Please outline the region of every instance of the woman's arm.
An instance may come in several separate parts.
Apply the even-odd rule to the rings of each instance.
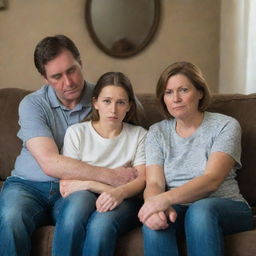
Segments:
[[[210,155],[207,163],[204,174],[201,176],[197,177],[183,185],[148,199],[140,210],[139,215],[140,220],[144,222],[153,214],[160,211],[165,211],[170,205],[179,204],[189,203],[207,196],[211,193],[217,190],[229,173],[234,166],[235,162],[231,156],[225,153],[221,152],[215,152]]]

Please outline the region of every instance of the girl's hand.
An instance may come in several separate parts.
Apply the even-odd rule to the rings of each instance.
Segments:
[[[71,180],[61,180],[60,183],[60,192],[62,196],[62,197],[66,197],[70,195],[72,193],[77,192],[75,191],[85,190],[89,189],[89,181]]]
[[[101,212],[105,212],[110,211],[117,207],[124,199],[124,194],[121,188],[116,188],[107,192],[103,192],[98,198],[96,202],[96,207],[97,211]]]

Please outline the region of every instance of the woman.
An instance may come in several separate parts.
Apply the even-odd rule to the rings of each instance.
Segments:
[[[64,141],[63,154],[80,160],[85,161],[91,165],[109,168],[118,168],[121,166],[130,166],[137,169],[138,177],[132,181],[124,185],[117,187],[113,187],[109,185],[93,181],[61,181],[60,190],[65,201],[64,206],[60,211],[60,215],[56,233],[54,238],[63,244],[63,252],[61,255],[114,255],[116,241],[119,235],[132,229],[139,225],[139,221],[137,215],[138,211],[142,204],[141,199],[134,196],[142,192],[145,186],[145,166],[144,143],[146,133],[145,129],[137,125],[137,105],[132,86],[128,78],[124,74],[116,72],[109,72],[101,76],[96,85],[93,92],[93,107],[91,120],[71,126],[66,133]],[[78,238],[76,243],[69,246],[65,246],[76,237]],[[58,226],[62,226],[61,230],[66,230],[66,232],[58,232]],[[85,240],[84,245],[78,242],[82,238]],[[79,208],[79,211],[71,210]],[[74,225],[72,219],[76,220]],[[66,225],[65,229],[62,225]]]
[[[186,62],[180,62],[170,65],[162,74],[158,82],[156,93],[167,119],[150,127],[146,141],[146,188],[144,194],[145,202],[139,212],[139,219],[143,222],[144,244],[145,255],[179,255],[177,243],[177,234],[185,230],[188,256],[215,256],[224,255],[223,240],[223,235],[244,231],[252,228],[252,215],[250,207],[240,193],[235,177],[236,169],[241,167],[240,159],[241,149],[241,130],[239,124],[234,118],[224,115],[205,111],[210,101],[208,86],[200,70],[193,64]]]

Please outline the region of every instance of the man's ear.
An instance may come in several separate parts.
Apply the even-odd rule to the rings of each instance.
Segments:
[[[47,83],[45,84],[50,84],[46,76],[47,75],[42,75],[43,80]]]

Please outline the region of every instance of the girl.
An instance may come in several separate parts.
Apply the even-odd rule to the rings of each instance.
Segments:
[[[107,184],[93,181],[85,181],[71,180],[61,181],[60,190],[65,202],[60,212],[60,216],[56,230],[55,239],[59,241],[63,248],[61,255],[114,255],[115,247],[117,238],[122,234],[136,227],[139,223],[137,216],[138,211],[141,205],[141,199],[135,196],[144,190],[145,183],[145,168],[144,141],[146,133],[145,129],[136,125],[138,121],[136,101],[130,81],[124,74],[116,72],[109,72],[101,76],[94,89],[93,96],[93,109],[90,121],[83,122],[72,126],[67,130],[64,141],[63,154],[86,162],[91,165],[109,168],[136,168],[138,176],[132,181],[118,187],[113,187]],[[58,226],[61,227],[62,232],[58,232]]]

